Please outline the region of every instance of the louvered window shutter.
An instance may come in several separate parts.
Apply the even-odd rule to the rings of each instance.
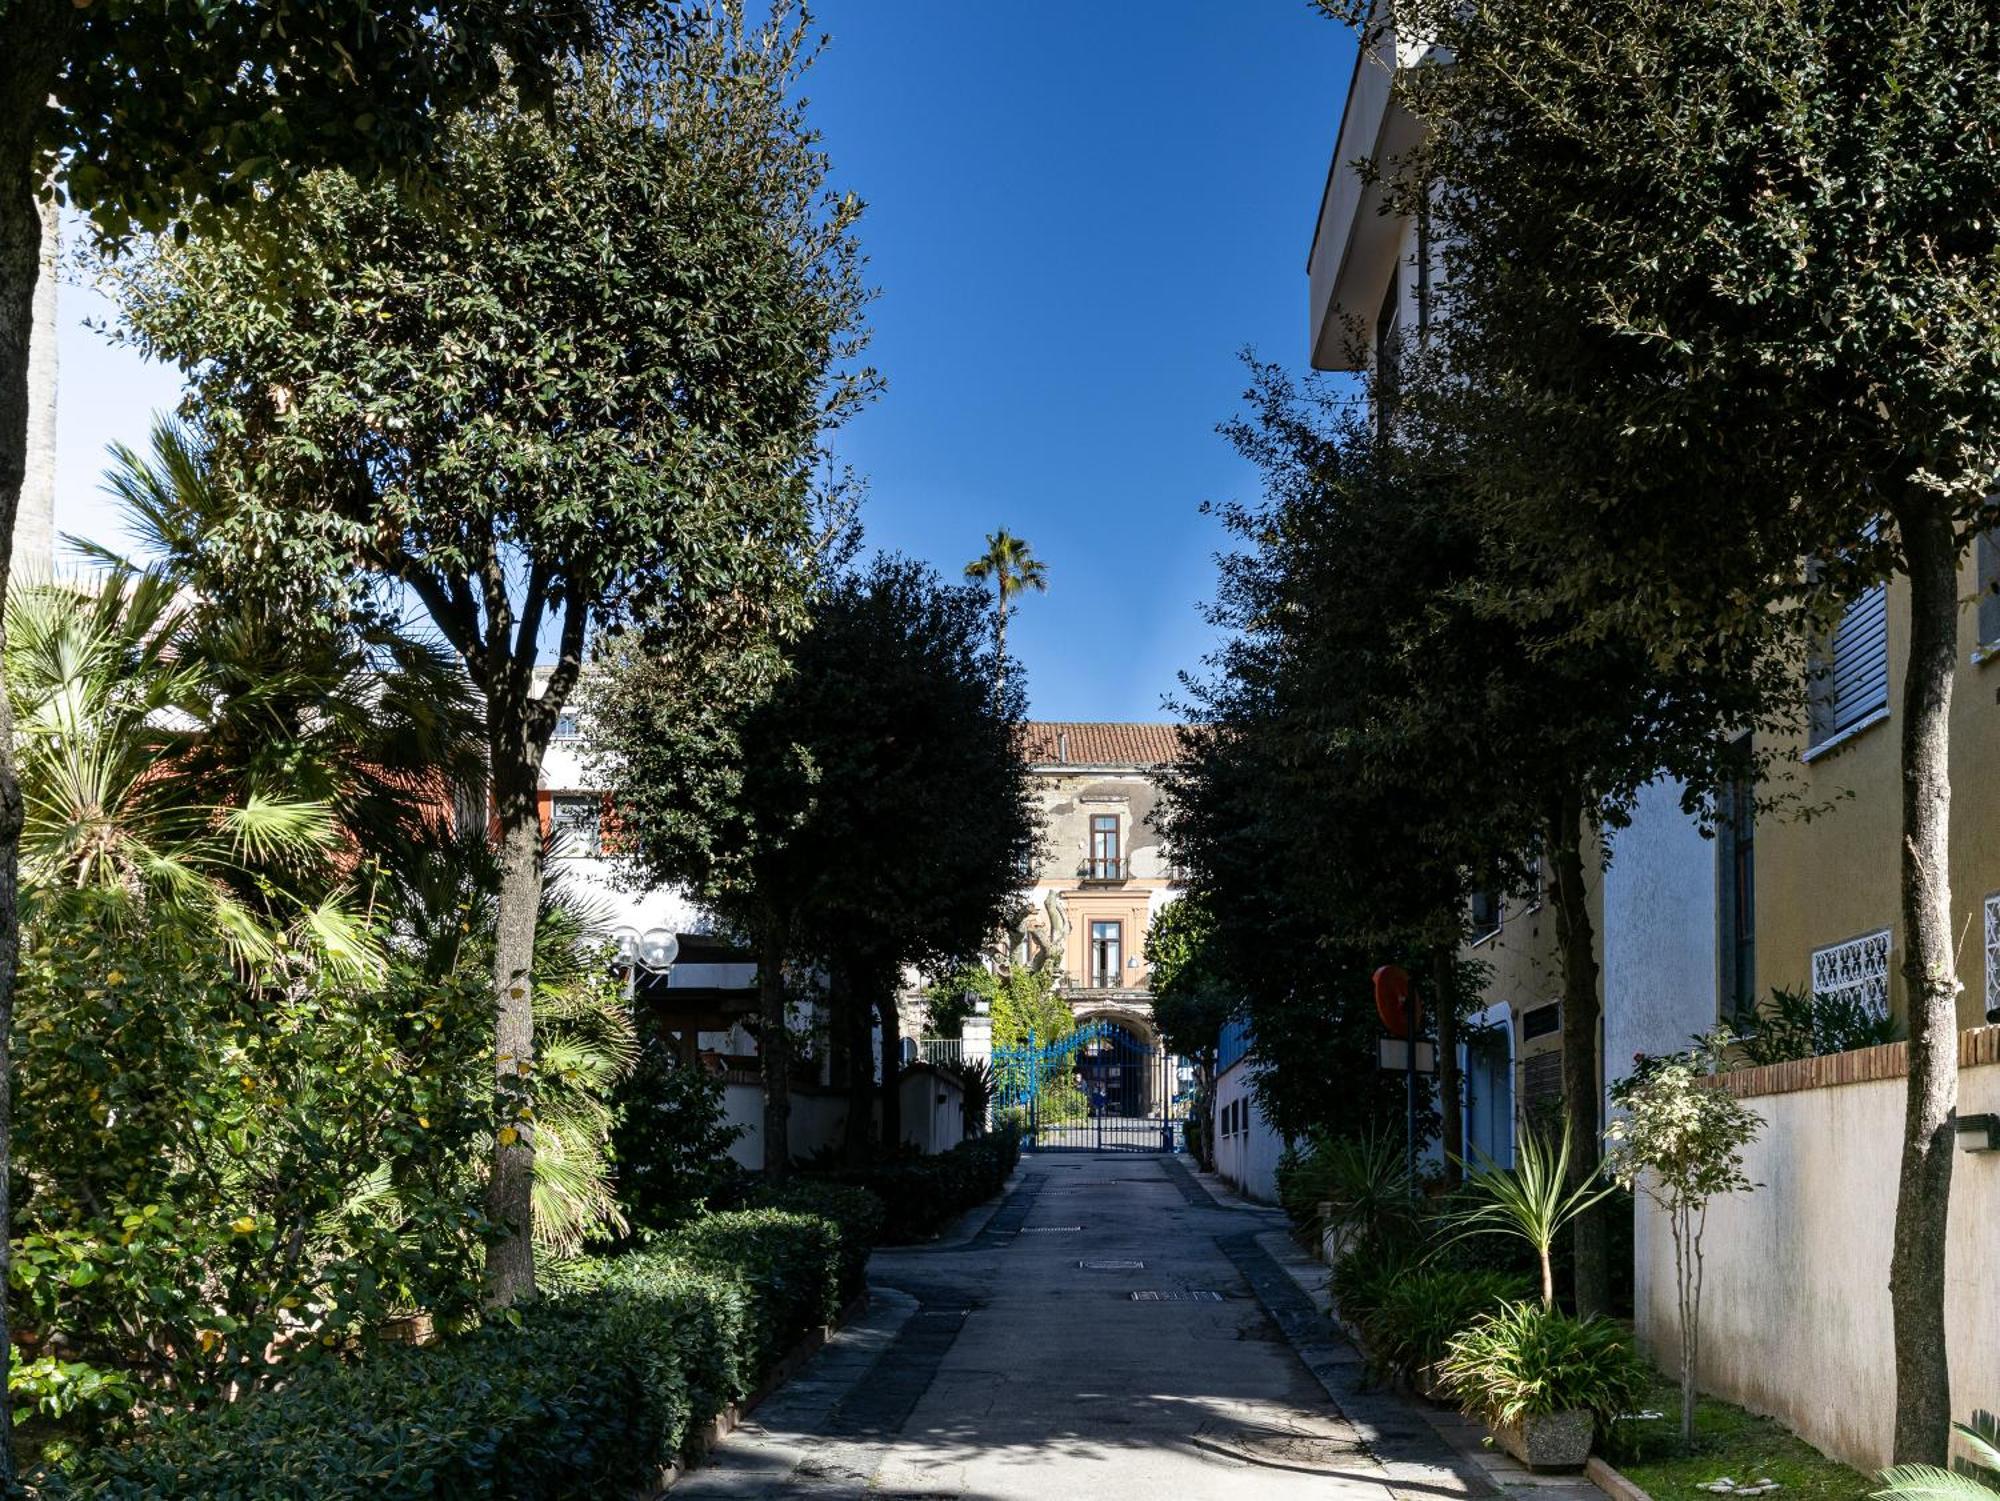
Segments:
[[[1990,645],[2000,641],[2000,534],[1988,529],[1978,535],[1976,548],[1978,587],[1977,626],[1978,638],[1980,645]]]
[[[1888,705],[1887,584],[1876,584],[1848,605],[1833,633],[1828,652],[1820,659],[1813,695],[1810,743],[1820,744]]]

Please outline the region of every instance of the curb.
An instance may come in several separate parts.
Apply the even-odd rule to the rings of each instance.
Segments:
[[[1652,1501],[1650,1495],[1601,1458],[1593,1456],[1586,1463],[1583,1474],[1586,1479],[1613,1501]]]
[[[679,1457],[652,1480],[630,1494],[638,1501],[651,1501],[668,1493],[686,1476],[702,1466],[717,1447],[744,1424],[761,1404],[787,1384],[812,1357],[824,1348],[833,1335],[869,1312],[871,1294],[865,1289],[838,1312],[834,1322],[807,1333],[777,1361],[756,1389],[740,1402],[730,1402],[707,1425],[688,1439]]]

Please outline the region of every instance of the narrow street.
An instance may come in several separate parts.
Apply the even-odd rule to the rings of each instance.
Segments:
[[[1087,1496],[1102,1501],[1215,1498],[1433,1498],[1493,1493],[1397,1400],[1363,1390],[1354,1353],[1331,1341],[1300,1284],[1280,1263],[1290,1255],[1280,1214],[1218,1204],[1177,1159],[1154,1154],[1046,1154],[1025,1159],[1018,1185],[984,1227],[959,1244],[878,1254],[872,1267],[873,1306],[676,1488],[676,1501],[878,1495],[994,1501]]]

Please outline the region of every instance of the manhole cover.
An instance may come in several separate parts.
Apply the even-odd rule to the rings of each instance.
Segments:
[[[1119,1271],[1144,1269],[1145,1263],[1141,1260],[1109,1259],[1085,1259],[1078,1262],[1080,1269],[1093,1270],[1115,1270]]]
[[[1025,1227],[1020,1233],[1026,1234],[1043,1233],[1068,1233],[1079,1232],[1083,1227],[1074,1225],[1066,1226],[1047,1226]]]
[[[1134,1291],[1129,1294],[1130,1300],[1137,1302],[1222,1302],[1224,1297],[1214,1290],[1192,1290],[1185,1292]]]

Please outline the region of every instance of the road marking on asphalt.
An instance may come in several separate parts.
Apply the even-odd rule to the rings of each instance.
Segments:
[[[1141,1270],[1145,1268],[1145,1262],[1141,1260],[1109,1259],[1085,1259],[1078,1262],[1079,1268],[1090,1270]]]

